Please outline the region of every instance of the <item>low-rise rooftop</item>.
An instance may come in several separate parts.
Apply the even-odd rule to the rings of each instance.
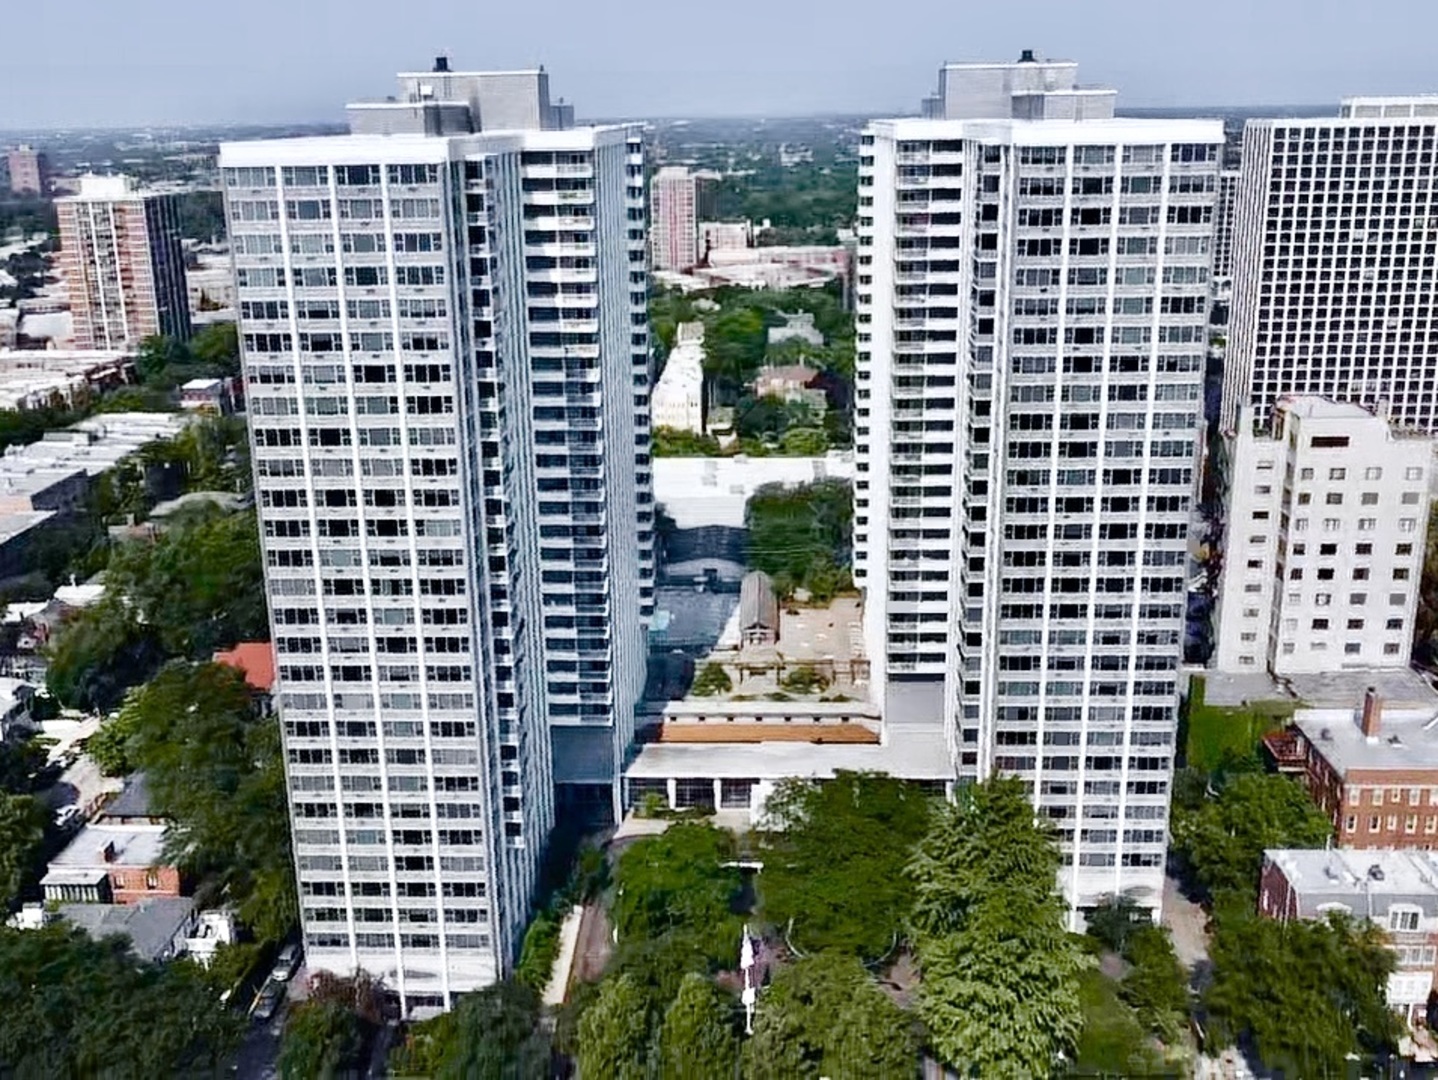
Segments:
[[[89,903],[62,904],[59,908],[59,915],[97,939],[118,935],[129,939],[131,950],[142,960],[156,962],[174,958],[176,941],[193,921],[194,900],[187,897],[150,897],[133,904],[120,905]]]
[[[1272,849],[1265,851],[1265,857],[1280,869],[1300,898],[1298,914],[1303,917],[1315,917],[1325,905],[1342,904],[1360,916],[1370,915],[1369,904],[1377,896],[1402,899],[1423,906],[1429,915],[1438,914],[1438,858],[1431,852],[1408,850],[1376,849]]]
[[[1365,734],[1360,725],[1363,710],[1361,705],[1349,708],[1300,709],[1294,714],[1293,721],[1314,748],[1342,775],[1354,770],[1397,770],[1438,769],[1438,708],[1401,708],[1380,702],[1378,723],[1374,735]]]
[[[162,865],[165,826],[142,824],[110,824],[98,822],[85,825],[68,845],[51,859],[49,865],[51,872],[58,870],[102,868],[109,866],[148,867]]]

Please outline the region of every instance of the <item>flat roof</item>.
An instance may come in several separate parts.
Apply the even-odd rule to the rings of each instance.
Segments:
[[[942,728],[937,726],[889,730],[882,745],[771,742],[736,744],[684,744],[662,743],[645,745],[624,774],[631,779],[703,778],[777,780],[790,778],[828,779],[839,770],[884,772],[903,779],[948,781],[955,778]]]
[[[84,826],[69,844],[50,861],[49,869],[92,868],[103,869],[108,866],[149,867],[163,864],[163,842],[165,825],[154,825],[89,823]],[[114,857],[107,861],[103,854],[109,845],[113,845]]]
[[[271,167],[285,165],[443,163],[473,155],[517,149],[581,150],[625,138],[634,125],[602,125],[549,130],[531,129],[497,130],[472,134],[432,135],[411,133],[383,134],[349,134],[221,143],[219,156],[219,167]]]
[[[1264,856],[1280,868],[1289,882],[1300,894],[1300,914],[1315,915],[1318,904],[1342,902],[1345,897],[1357,901],[1357,909],[1363,909],[1370,895],[1431,898],[1430,911],[1438,909],[1438,860],[1434,853],[1412,850],[1375,849],[1267,849]]]
[[[1301,709],[1294,714],[1293,721],[1317,751],[1338,771],[1345,774],[1352,770],[1395,770],[1438,769],[1438,708],[1403,709],[1384,705],[1382,709],[1377,735],[1372,738],[1365,736],[1358,724],[1362,706],[1349,708]]]
[[[745,455],[726,457],[657,457],[653,459],[653,482],[655,498],[682,529],[717,525],[743,529],[745,509],[749,496],[758,488],[768,483],[803,484],[828,479],[851,480],[856,472],[852,452],[831,452],[821,457],[778,457],[752,458]]]
[[[960,139],[993,140],[1028,146],[1151,144],[1167,142],[1225,143],[1224,121],[1182,118],[1168,119],[1117,117],[1076,120],[1048,119],[948,119],[902,118],[874,120],[868,126],[889,134],[896,139]],[[1073,92],[1061,91],[1061,96]]]
[[[56,516],[56,511],[25,511],[10,513],[0,513],[0,545],[6,544]]]

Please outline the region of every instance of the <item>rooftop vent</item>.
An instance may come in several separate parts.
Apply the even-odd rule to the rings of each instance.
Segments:
[[[1328,742],[1332,741],[1332,734],[1330,729],[1326,727],[1320,730],[1319,737],[1320,741]]]
[[[1384,870],[1377,864],[1373,864],[1368,869],[1368,876],[1370,880],[1377,881],[1383,881],[1385,877]]]
[[[1022,49],[1019,61],[1021,63],[1034,63],[1037,61],[1033,49]]]
[[[450,69],[448,57],[444,55],[435,57],[433,69],[433,73],[448,73]]]

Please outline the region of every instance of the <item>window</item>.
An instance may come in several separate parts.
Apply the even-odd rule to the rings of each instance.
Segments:
[[[1373,531],[1376,527],[1376,519],[1370,518],[1359,518],[1358,523],[1358,531]]]
[[[1314,470],[1310,467],[1300,469],[1300,480],[1312,480],[1314,477]]]
[[[1339,492],[1328,492],[1325,497],[1325,505],[1342,505],[1343,501],[1343,495]]]
[[[1413,909],[1395,907],[1390,909],[1389,916],[1389,929],[1396,931],[1414,931],[1418,930],[1420,911]]]
[[[1345,655],[1361,655],[1361,643],[1355,642],[1346,642],[1344,648]]]
[[[1365,480],[1379,480],[1382,476],[1382,471],[1381,467],[1373,466],[1365,468],[1364,477]]]
[[[1325,607],[1331,604],[1332,597],[1330,593],[1316,593],[1314,599],[1315,606],[1320,607]]]
[[[1329,481],[1341,481],[1346,479],[1346,469],[1339,467],[1329,469],[1328,475]],[[1319,445],[1319,441],[1323,436],[1316,436],[1313,441],[1314,446]],[[1347,445],[1348,441],[1346,437],[1339,437],[1343,440],[1341,445]]]
[[[154,890],[160,888],[159,872],[153,868],[148,868],[145,873],[145,888],[148,890]]]
[[[1367,594],[1363,592],[1357,592],[1349,594],[1349,605],[1361,606],[1367,603]]]
[[[1423,479],[1424,471],[1422,467],[1409,467],[1405,469],[1405,479],[1411,481],[1419,480]]]
[[[1415,518],[1402,518],[1399,523],[1400,531],[1407,533],[1415,531],[1417,522]]]

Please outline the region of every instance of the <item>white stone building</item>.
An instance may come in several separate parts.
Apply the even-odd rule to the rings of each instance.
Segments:
[[[1434,438],[1396,426],[1359,405],[1308,397],[1279,399],[1269,428],[1256,423],[1252,406],[1229,441],[1229,483],[1221,591],[1217,613],[1216,668],[1223,672],[1270,672],[1275,675],[1315,674],[1342,669],[1404,668],[1408,667],[1427,528]]]
[[[702,434],[704,429],[703,395],[704,391],[704,323],[696,321],[677,325],[674,346],[651,396],[653,427]]]
[[[875,690],[883,704],[909,683],[939,683],[951,765],[960,782],[1011,773],[1030,785],[1037,808],[1057,827],[1063,850],[1062,888],[1075,910],[1125,891],[1150,909],[1160,904],[1175,734],[1188,540],[1200,422],[1208,287],[1223,130],[1218,121],[1114,119],[1114,91],[1077,88],[1075,64],[1026,59],[1016,64],[946,65],[927,119],[874,121],[861,138],[858,223],[855,578],[865,591],[865,639]]]
[[[403,76],[401,98],[351,109],[353,135],[225,144],[220,159],[233,247],[259,509],[262,524],[307,962],[311,970],[370,971],[397,992],[410,1013],[449,1007],[454,996],[501,978],[516,960],[542,852],[560,806],[613,806],[645,674],[644,625],[653,597],[643,150],[636,128],[563,128],[566,109],[549,104],[545,73],[452,73],[442,61],[433,76]],[[496,116],[518,125],[489,130]]]

